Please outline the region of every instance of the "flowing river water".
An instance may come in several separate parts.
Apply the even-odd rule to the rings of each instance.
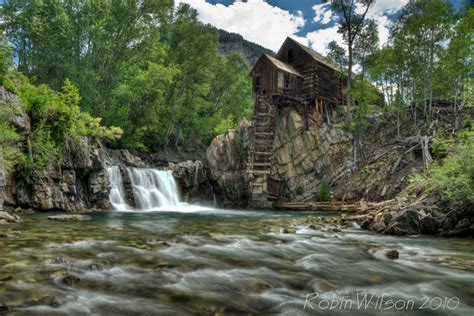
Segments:
[[[118,211],[91,214],[92,220],[85,222],[53,222],[46,219],[52,213],[24,215],[23,222],[2,228],[4,238],[0,238],[0,308],[9,308],[8,315],[302,315],[474,315],[474,240],[421,237],[394,237],[377,235],[363,231],[356,227],[331,228],[332,218],[323,213],[263,212],[220,210],[178,204],[168,192],[174,190],[173,179],[162,173],[151,175],[135,169],[134,191],[149,195],[149,209],[130,210],[121,195],[124,191],[119,187],[114,187],[110,196]],[[395,248],[399,254],[399,259],[388,259],[385,252]],[[318,221],[321,225],[308,225]]]

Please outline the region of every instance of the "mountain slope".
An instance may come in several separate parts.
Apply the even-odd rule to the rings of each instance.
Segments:
[[[237,53],[241,55],[246,61],[249,66],[253,66],[262,53],[267,53],[274,54],[271,50],[265,48],[257,44],[248,41],[244,39],[241,35],[234,33],[230,33],[226,31],[220,29],[218,30],[219,38],[219,48],[220,52],[226,55],[233,53]]]

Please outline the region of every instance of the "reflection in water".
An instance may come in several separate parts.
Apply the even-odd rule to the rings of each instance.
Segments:
[[[425,295],[429,299],[457,297],[461,301],[455,310],[403,310],[403,315],[472,315],[474,311],[474,257],[472,240],[398,237],[379,236],[352,229],[336,233],[331,231],[308,229],[300,225],[305,217],[292,213],[226,211],[188,213],[164,212],[119,212],[92,214],[93,221],[73,223],[47,221],[44,214],[25,215],[23,224],[10,224],[6,232],[16,237],[0,238],[2,253],[0,260],[0,302],[10,307],[13,315],[95,314],[106,315],[150,314],[155,315],[236,314],[335,315],[401,315],[396,310],[380,311],[373,301],[366,310],[328,310],[318,304],[326,300],[357,302],[357,297],[366,294],[385,295],[386,300],[413,300],[417,307],[422,306]],[[389,261],[384,254],[385,249],[398,249],[401,259]],[[289,223],[296,225],[295,232],[283,234],[278,232],[280,227]],[[316,295],[311,307],[303,308],[307,294]]]

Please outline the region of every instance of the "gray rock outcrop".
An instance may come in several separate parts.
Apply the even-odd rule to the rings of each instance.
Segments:
[[[214,138],[207,150],[207,157],[210,176],[214,185],[216,193],[219,199],[219,204],[226,206],[246,207],[249,196],[249,191],[246,170],[247,151],[249,146],[251,124],[247,121],[242,121],[236,130],[230,130],[227,134],[218,136]]]
[[[304,116],[292,108],[285,108],[276,116],[275,135],[273,147],[274,163],[276,170],[271,173],[275,174],[286,183],[286,189],[292,201],[307,200],[313,200],[317,197],[320,184],[324,181],[333,184],[351,173],[352,161],[352,139],[351,134],[342,128],[322,122],[318,123],[309,115],[307,125]]]

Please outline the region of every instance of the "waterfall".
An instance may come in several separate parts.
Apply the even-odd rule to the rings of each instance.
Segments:
[[[110,189],[109,199],[115,210],[125,211],[131,208],[127,204],[126,200],[124,187],[122,177],[118,166],[107,167],[107,172],[109,177],[109,181],[111,185],[111,191]]]
[[[177,185],[171,171],[162,171],[154,169],[147,169],[129,168],[128,171],[132,184],[134,197],[137,209],[146,210],[154,209],[166,206],[177,206],[180,204]]]
[[[178,187],[171,171],[164,171],[152,169],[127,168],[128,176],[130,177],[136,209],[141,210],[150,210],[173,206],[174,207],[181,205],[178,192]],[[127,204],[125,190],[120,168],[116,166],[107,168],[111,189],[109,199],[115,210],[122,211],[126,211],[134,208]]]

